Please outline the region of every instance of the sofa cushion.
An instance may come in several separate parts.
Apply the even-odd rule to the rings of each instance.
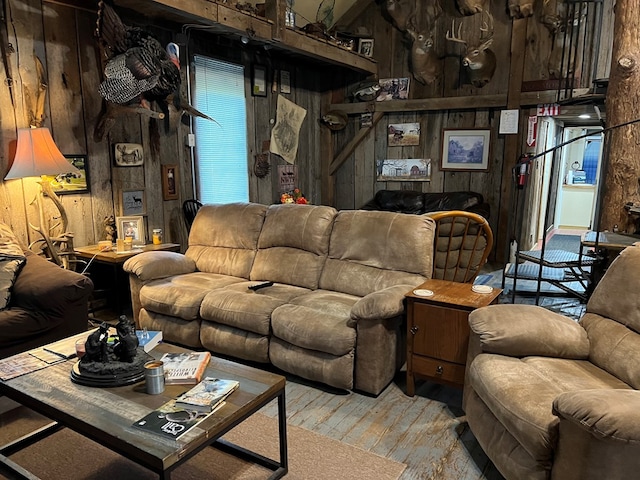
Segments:
[[[587,313],[581,318],[580,322],[587,332],[590,344],[589,358],[592,362],[635,388],[640,390],[640,336],[632,330],[614,320],[591,313]],[[614,304],[619,298],[616,292]]]
[[[234,203],[218,205],[205,205],[200,209],[191,229],[189,237],[189,246],[185,254],[195,261],[198,270],[210,273],[224,274],[248,279],[256,253],[258,239],[262,228],[267,207],[263,205],[250,203]]]
[[[360,299],[354,296],[323,290],[318,290],[294,299],[290,303],[280,306],[272,312],[271,323],[274,336],[299,347],[316,351],[324,352],[339,356],[347,354],[355,349],[356,334],[355,323],[350,316],[351,307]]]
[[[200,331],[200,337],[202,345],[210,351],[225,355],[252,361],[266,363],[269,361],[269,337],[229,326],[206,321],[203,321]]]
[[[174,316],[186,320],[196,320],[199,316],[201,304],[204,298],[213,290],[219,289],[231,284],[243,282],[244,279],[230,276],[201,272],[187,274],[151,281],[140,288],[140,302],[142,307],[149,311],[165,315]]]
[[[473,360],[467,372],[468,382],[497,419],[537,462],[551,461],[558,437],[558,419],[552,414],[552,405],[555,398],[563,392],[581,389],[596,389],[629,388],[626,384],[587,361],[540,357],[526,357],[521,359],[491,354],[481,354]]]
[[[148,311],[143,308],[139,314],[139,324],[140,328],[146,328],[150,331],[163,331],[163,340],[169,342],[178,344],[194,348],[199,348],[202,346],[200,342],[200,321],[185,320],[168,315]]]
[[[432,261],[434,224],[433,220],[423,215],[412,215],[380,211],[340,211],[335,220],[330,243],[329,254],[318,285],[321,289],[341,292],[362,297],[370,293],[398,284],[419,285],[432,275]]]
[[[250,278],[256,281],[267,280],[312,289],[318,288],[318,282],[329,248],[329,240],[336,211],[333,207],[290,204],[278,204],[269,207],[259,240],[257,252]]]
[[[271,315],[276,308],[284,304],[289,300],[307,292],[309,290],[294,286],[279,284],[253,291],[247,288],[256,282],[242,282],[211,293],[204,298],[200,310],[200,315],[203,319],[263,335],[269,335],[271,330]]]
[[[14,258],[16,257],[2,257],[0,254],[0,311],[8,307],[11,297],[11,293],[17,276],[20,270],[26,261],[25,257]]]
[[[611,264],[591,295],[587,304],[587,312],[609,318],[629,328],[635,332],[640,334],[640,303],[637,298],[640,287],[640,245],[636,245],[625,248]],[[615,291],[615,297],[611,295]]]

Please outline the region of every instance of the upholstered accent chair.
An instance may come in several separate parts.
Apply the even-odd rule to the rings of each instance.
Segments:
[[[501,473],[509,480],[625,480],[638,477],[640,470],[640,333],[640,244],[627,248],[615,259],[590,297],[584,315],[577,321],[538,306],[528,305],[492,305],[472,312],[469,317],[471,331],[463,400],[463,405],[471,431]]]

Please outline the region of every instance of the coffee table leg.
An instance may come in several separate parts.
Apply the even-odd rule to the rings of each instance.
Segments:
[[[286,411],[285,392],[284,389],[278,399],[279,434],[280,456],[280,463],[283,470],[283,475],[288,472],[288,453],[287,444],[286,421]]]

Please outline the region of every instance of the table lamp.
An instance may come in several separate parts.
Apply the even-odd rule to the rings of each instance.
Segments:
[[[30,226],[42,236],[53,261],[60,265],[64,264],[53,242],[65,243],[67,248],[73,251],[72,240],[72,235],[66,231],[68,222],[66,212],[60,200],[53,190],[49,181],[42,176],[49,175],[55,175],[79,171],[61,153],[55,143],[48,128],[23,128],[18,130],[16,153],[12,165],[4,180],[17,179],[22,179],[30,177],[41,177],[39,183],[41,187],[40,194],[36,196],[36,200],[39,213],[40,226],[36,227],[30,223]],[[59,211],[62,225],[62,236],[52,239],[49,235],[49,229],[46,225],[42,199],[43,195],[49,197],[53,202]]]

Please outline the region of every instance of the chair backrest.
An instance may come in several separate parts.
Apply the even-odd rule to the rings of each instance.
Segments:
[[[486,219],[480,215],[467,211],[453,210],[425,214],[436,221],[435,240],[434,245],[433,278],[465,283],[472,283],[482,267],[485,263],[493,245],[493,233]]]
[[[198,200],[194,199],[184,200],[183,205],[182,205],[184,218],[186,223],[187,231],[190,232],[193,222],[198,211],[202,207],[202,203]]]

